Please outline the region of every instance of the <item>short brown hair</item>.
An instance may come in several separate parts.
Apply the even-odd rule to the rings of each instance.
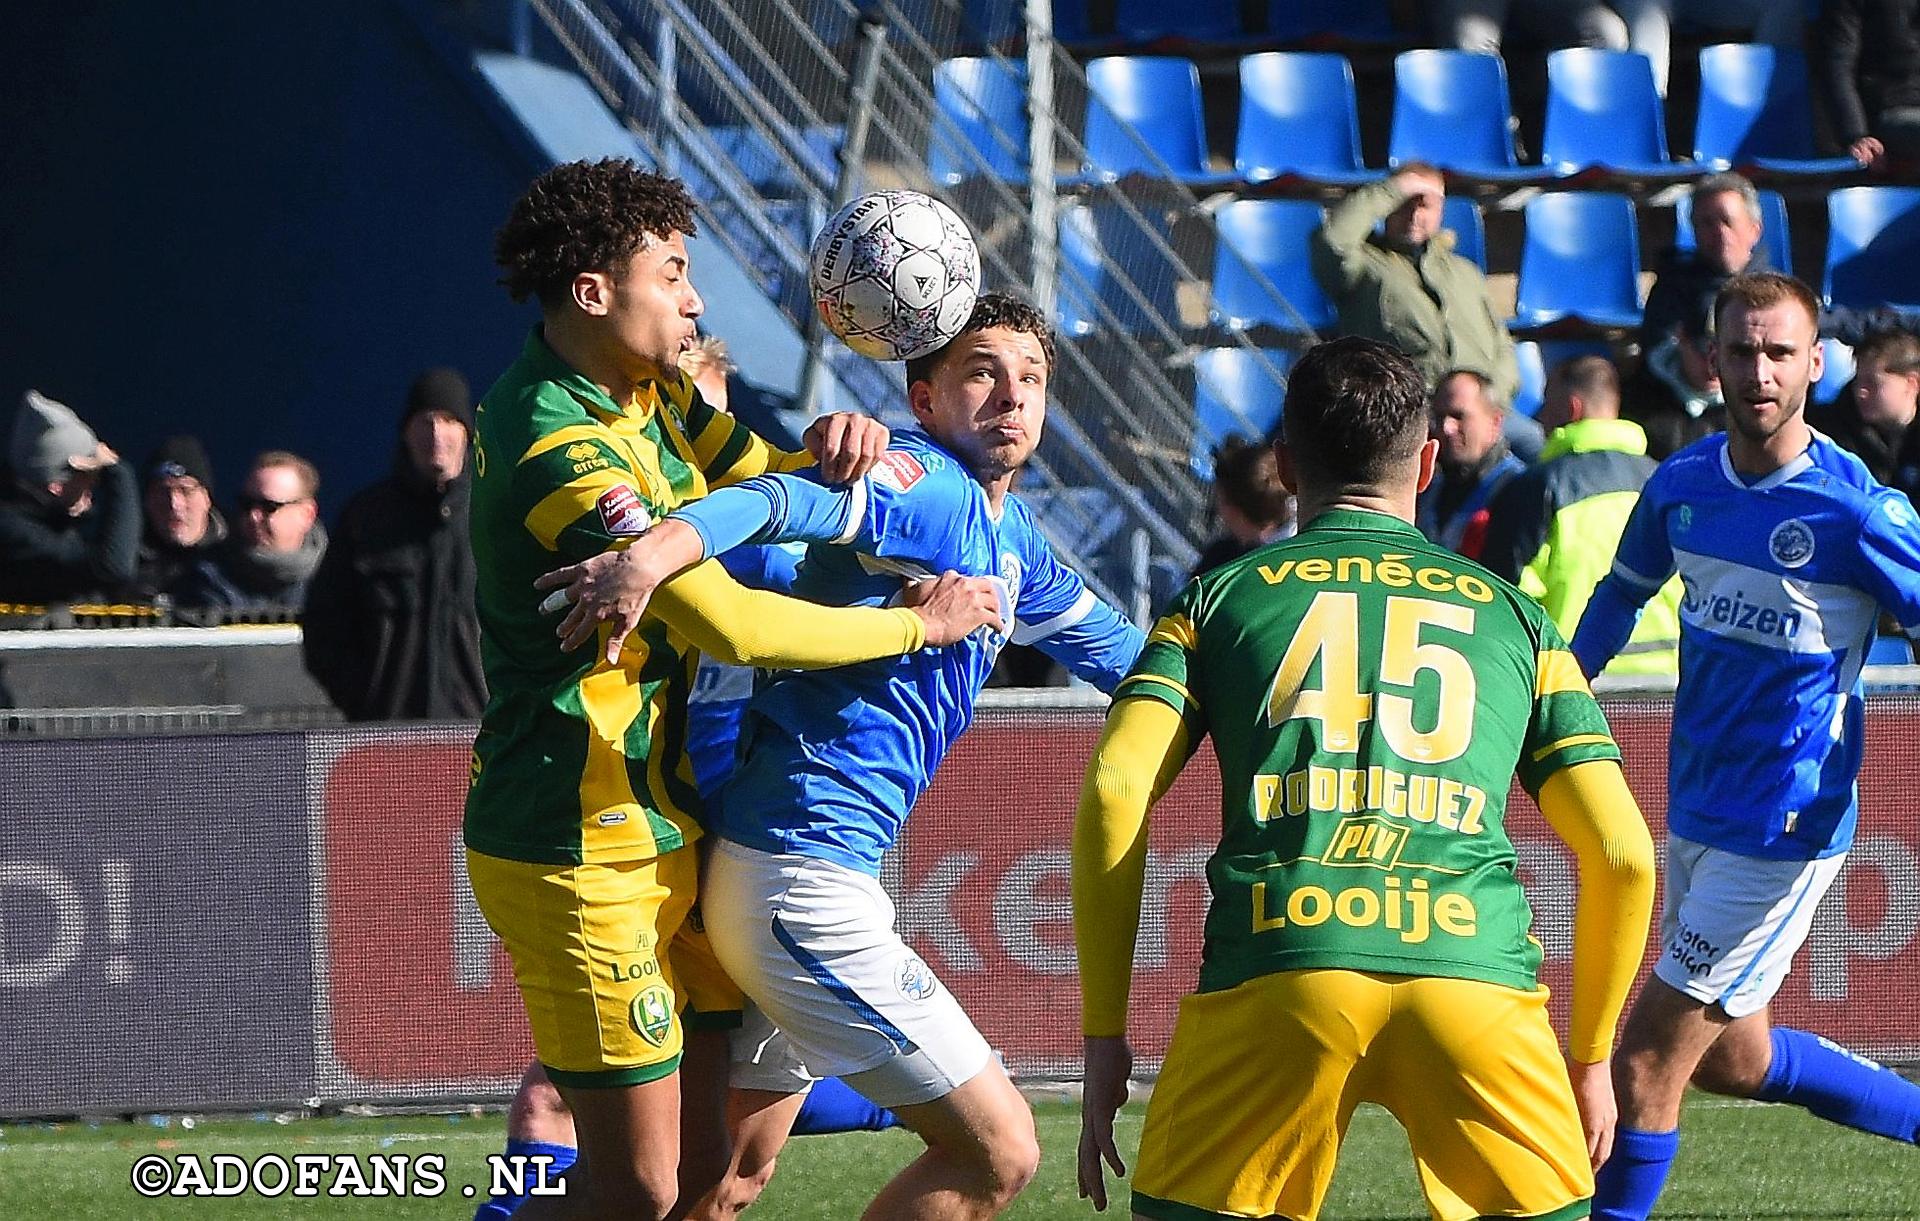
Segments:
[[[1872,359],[1879,359],[1884,363],[1888,371],[1897,375],[1903,375],[1920,372],[1920,337],[1909,331],[1895,329],[1871,333],[1854,349],[1856,364]]]
[[[925,355],[906,362],[906,380],[909,385],[930,379],[947,357],[966,336],[988,329],[1004,328],[1037,337],[1050,376],[1057,361],[1053,330],[1039,310],[1012,294],[995,292],[980,295],[962,331],[946,344]]]
[[[251,472],[273,467],[285,467],[294,471],[301,484],[303,498],[311,499],[316,495],[321,483],[317,468],[308,460],[287,450],[268,450],[257,455],[249,468]]]
[[[1311,347],[1290,373],[1281,431],[1296,464],[1328,479],[1347,484],[1375,482],[1415,456],[1428,436],[1428,396],[1426,382],[1413,362],[1397,348],[1376,340],[1349,335]]]
[[[718,336],[703,334],[693,346],[682,353],[678,362],[679,368],[691,378],[698,378],[709,367],[715,367],[723,377],[736,373],[738,366],[731,356],[727,342]]]
[[[1776,272],[1760,272],[1732,277],[1721,289],[1714,300],[1712,316],[1715,332],[1719,331],[1725,310],[1730,304],[1739,303],[1749,310],[1765,309],[1789,300],[1798,302],[1817,331],[1820,315],[1820,308],[1814,290],[1798,278]]]
[[[1227,437],[1215,450],[1215,491],[1221,499],[1252,521],[1265,526],[1287,520],[1289,493],[1280,478],[1277,459],[1270,445],[1249,440],[1237,434]]]
[[[1570,394],[1577,394],[1590,402],[1604,402],[1617,407],[1620,399],[1620,382],[1617,368],[1609,357],[1595,353],[1588,353],[1570,358],[1557,367],[1553,375]]]
[[[614,275],[650,239],[663,240],[678,232],[693,237],[697,232],[692,198],[681,181],[640,169],[632,160],[609,158],[595,162],[577,161],[559,165],[537,177],[517,202],[495,239],[494,260],[506,273],[501,281],[516,302],[536,296],[544,307],[559,306],[575,276],[589,271]]]

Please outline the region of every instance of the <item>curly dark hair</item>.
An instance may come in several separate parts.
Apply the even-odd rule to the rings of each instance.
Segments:
[[[1034,335],[1038,339],[1050,376],[1055,366],[1056,354],[1053,330],[1038,309],[1012,294],[993,292],[980,295],[962,331],[946,344],[925,355],[906,362],[906,379],[908,384],[929,380],[959,342],[968,335],[984,330],[1003,327],[1018,332]]]
[[[1428,435],[1427,386],[1417,367],[1396,347],[1371,339],[1349,336],[1315,345],[1300,359],[1289,375],[1282,431],[1296,466],[1337,484],[1371,483],[1386,477],[1417,454]]]
[[[609,158],[595,162],[577,161],[559,165],[537,177],[514,206],[495,240],[494,260],[506,273],[501,282],[516,302],[535,295],[546,307],[559,304],[575,276],[592,270],[614,274],[651,237],[662,240],[676,232],[696,235],[693,200],[681,181],[640,169],[632,160]]]

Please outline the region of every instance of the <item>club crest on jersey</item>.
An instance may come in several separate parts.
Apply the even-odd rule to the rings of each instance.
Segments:
[[[911,1002],[922,1002],[933,996],[938,988],[937,980],[925,963],[918,956],[909,955],[895,968],[895,987],[902,997]]]
[[[1769,535],[1769,550],[1773,559],[1784,568],[1794,569],[1805,565],[1813,557],[1815,546],[1814,536],[1809,526],[1802,519],[1795,518],[1780,522]]]
[[[926,468],[912,455],[898,449],[886,452],[873,469],[871,475],[874,480],[895,491],[904,493],[926,476]]]
[[[672,992],[663,985],[655,984],[643,990],[634,997],[630,1005],[630,1022],[634,1030],[653,1047],[660,1047],[664,1045],[672,1030],[674,1009]]]
[[[1690,530],[1693,523],[1693,513],[1690,505],[1683,504],[1679,507],[1677,515],[1677,530],[1684,532]]]
[[[1903,529],[1911,528],[1915,522],[1914,512],[1910,503],[1903,495],[1889,495],[1882,500],[1883,510],[1889,522],[1896,527]]]
[[[596,502],[603,527],[608,534],[617,537],[641,535],[652,525],[651,515],[638,495],[627,484],[619,484],[603,492]]]

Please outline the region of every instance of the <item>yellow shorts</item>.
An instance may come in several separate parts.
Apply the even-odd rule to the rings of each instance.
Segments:
[[[720,965],[711,948],[697,902],[677,931],[668,951],[672,973],[680,993],[682,1018],[689,1029],[727,1030],[741,1026],[745,1003],[743,994]]]
[[[511,957],[540,1061],[556,1084],[580,1087],[609,1087],[639,1084],[670,1075],[677,1068],[682,1048],[681,991],[675,980],[675,955],[662,949],[672,946],[694,900],[698,870],[696,849],[690,846],[650,859],[583,865],[557,865],[507,860],[467,851],[470,882],[479,907]]]
[[[1145,1120],[1134,1181],[1133,1211],[1151,1219],[1314,1217],[1322,1205],[1351,1114],[1362,1100],[1381,1104],[1407,1129],[1428,1208],[1442,1221],[1491,1216],[1586,1217],[1593,1186],[1582,1129],[1559,1046],[1546,1017],[1546,988],[1528,992],[1485,982],[1303,969],[1256,978],[1229,990],[1186,997]]]

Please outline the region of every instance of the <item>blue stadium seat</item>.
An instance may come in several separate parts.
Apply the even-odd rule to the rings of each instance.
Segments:
[[[1920,282],[1916,282],[1915,269],[1920,266],[1920,187],[1864,186],[1834,190],[1828,197],[1829,235],[1822,292],[1829,305],[1867,307],[1886,305],[1905,310],[1920,310]]]
[[[1582,324],[1612,328],[1637,327],[1642,314],[1637,281],[1640,262],[1636,220],[1632,201],[1623,195],[1595,192],[1562,192],[1539,195],[1524,206],[1525,234],[1518,276],[1515,328],[1528,329]]]
[[[1512,114],[1504,63],[1498,56],[1455,50],[1413,50],[1398,55],[1394,61],[1395,96],[1388,160],[1392,167],[1410,161],[1427,161],[1459,177],[1501,183],[1540,182],[1552,176],[1540,167],[1521,167],[1516,162],[1511,124]]]
[[[1701,93],[1694,140],[1694,159],[1716,170],[1737,167],[1743,171],[1793,176],[1844,174],[1861,168],[1851,157],[1816,158],[1806,61],[1799,50],[1760,44],[1722,44],[1704,47],[1700,52]]]
[[[1165,337],[1155,314],[1173,329],[1179,327],[1176,292],[1180,274],[1153,238],[1167,243],[1171,233],[1159,211],[1143,211],[1151,230],[1143,230],[1120,205],[1071,203],[1058,213],[1061,254],[1059,307],[1061,330],[1071,338],[1116,330],[1151,337]],[[1119,277],[1123,274],[1132,284],[1132,292]]]
[[[1289,180],[1352,186],[1379,178],[1379,173],[1365,168],[1361,159],[1354,79],[1347,59],[1335,53],[1269,52],[1243,57],[1239,66],[1241,97],[1235,164],[1240,177],[1253,184]]]
[[[1530,418],[1537,416],[1544,400],[1546,372],[1541,346],[1537,341],[1527,340],[1516,343],[1515,352],[1519,376],[1513,409]]]
[[[1665,133],[1663,104],[1655,88],[1650,62],[1643,53],[1578,47],[1553,52],[1548,58],[1548,93],[1542,141],[1542,164],[1561,176],[1604,174],[1632,178],[1678,178],[1700,173],[1700,166],[1670,160]]]
[[[1815,402],[1823,405],[1831,403],[1838,399],[1855,375],[1857,368],[1853,348],[1837,339],[1824,337],[1820,342],[1824,357],[1823,376],[1812,387],[1811,396]]]
[[[1914,664],[1913,651],[1906,639],[1897,635],[1876,636],[1864,663],[1877,666],[1884,665],[1906,666]]]
[[[707,129],[722,152],[735,163],[745,178],[762,194],[779,198],[794,198],[806,195],[807,184],[796,166],[773,145],[760,129],[746,125],[713,125]],[[824,167],[828,185],[836,179],[840,150],[845,140],[845,128],[837,125],[816,125],[802,129],[800,135],[805,154],[788,154],[800,163]]]
[[[1222,207],[1216,217],[1218,237],[1212,274],[1213,318],[1217,324],[1237,331],[1263,326],[1294,333],[1329,329],[1336,319],[1335,309],[1315,279],[1309,266],[1308,239],[1325,221],[1321,205],[1305,200],[1239,200]],[[1261,284],[1259,276],[1264,276],[1274,291]]]
[[[954,58],[939,64],[934,70],[933,91],[938,115],[947,122],[934,124],[928,152],[929,171],[935,181],[950,186],[983,174],[1005,181],[1024,183],[1028,178],[1028,119],[1026,107],[1026,69],[1024,63],[986,58]]]
[[[1274,42],[1318,46],[1391,44],[1400,38],[1392,19],[1390,0],[1267,0],[1267,39]]]
[[[1234,180],[1232,175],[1215,173],[1209,168],[1198,73],[1192,61],[1176,57],[1140,56],[1111,56],[1091,59],[1085,67],[1090,89],[1084,138],[1087,155],[1086,174],[1100,181],[1114,181],[1133,173],[1158,178],[1170,172],[1174,179],[1195,186],[1220,185]],[[1155,157],[1168,167],[1162,171]]]
[[[1484,273],[1487,268],[1486,243],[1483,217],[1478,205],[1472,198],[1461,196],[1447,196],[1443,205],[1443,226],[1454,232],[1456,239],[1455,252],[1477,264]]]
[[[1218,43],[1239,40],[1243,34],[1239,0],[1183,0],[1175,5],[1162,0],[1117,0],[1114,17],[1116,33],[1125,41],[1135,44],[1170,42]]]
[[[1784,198],[1777,190],[1763,189],[1758,192],[1761,206],[1763,231],[1761,240],[1773,269],[1791,275],[1792,267],[1788,212]],[[1675,205],[1675,247],[1683,251],[1693,251],[1696,243],[1691,217],[1691,195],[1682,195]]]
[[[1297,357],[1291,350],[1263,348],[1256,351],[1238,347],[1205,349],[1196,358],[1195,430],[1191,450],[1192,468],[1203,478],[1213,477],[1213,451],[1228,437],[1235,434],[1257,441],[1268,439],[1280,423],[1285,397],[1285,377]]]

